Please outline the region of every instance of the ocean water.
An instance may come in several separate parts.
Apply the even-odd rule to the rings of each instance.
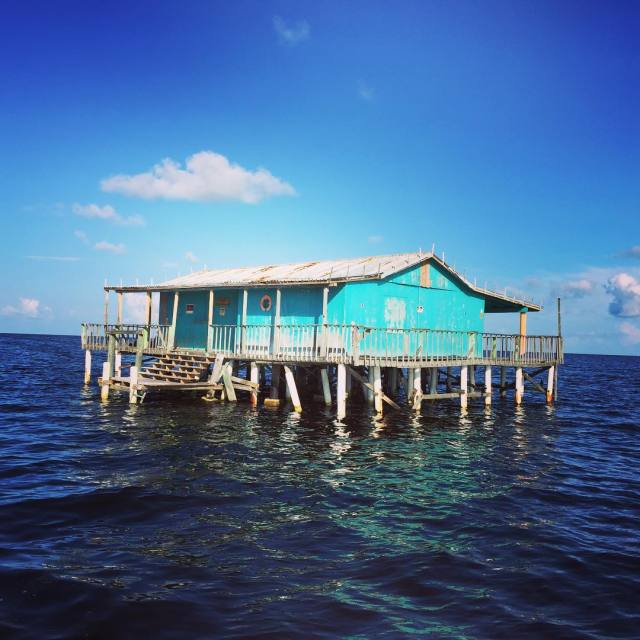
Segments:
[[[304,413],[203,402],[198,396],[148,397],[143,405],[132,406],[118,393],[102,405],[95,381],[88,389],[82,386],[83,355],[76,337],[0,335],[0,637],[7,638],[518,638],[640,638],[640,358],[569,355],[560,372],[560,401],[552,408],[530,392],[522,408],[496,398],[490,413],[476,400],[463,418],[455,402],[425,403],[421,417],[387,413],[381,421],[356,406],[341,425],[320,405],[307,404]]]

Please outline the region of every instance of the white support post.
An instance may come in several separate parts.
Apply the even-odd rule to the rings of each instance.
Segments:
[[[437,394],[437,389],[438,379],[439,373],[437,368],[430,368],[429,391],[429,395],[433,395]]]
[[[223,380],[225,392],[226,399],[233,402],[237,402],[237,398],[233,384],[231,379],[233,371],[233,364],[230,360],[223,368]]]
[[[492,369],[490,365],[485,365],[485,405],[490,407],[492,400]]]
[[[395,367],[390,367],[387,369],[388,377],[388,390],[390,395],[394,397],[397,393],[398,381],[398,369]]]
[[[91,352],[88,348],[85,352],[85,361],[84,380],[84,384],[87,385],[90,383],[91,373],[91,366],[92,356]]]
[[[345,390],[346,397],[349,397],[351,393],[352,385],[352,379],[351,372],[349,368],[346,368]]]
[[[374,406],[374,392],[370,388],[366,388],[367,399],[369,406]],[[368,368],[368,381],[373,387],[374,383],[374,366],[370,365]]]
[[[413,408],[416,410],[420,410],[421,406],[422,398],[421,373],[421,368],[415,368],[413,375],[413,392],[412,396],[413,400]]]
[[[383,410],[382,389],[381,366],[374,366],[373,369],[374,404],[376,414],[382,414]]]
[[[276,295],[274,317],[274,326],[273,349],[273,354],[278,354],[280,349],[280,340],[281,296],[281,290],[277,288]]]
[[[129,388],[129,404],[137,404],[138,370],[135,365],[130,367]]]
[[[407,402],[412,405],[414,393],[414,374],[415,370],[412,368],[407,368],[407,386],[406,390],[407,396]]]
[[[451,377],[453,373],[452,368],[453,367],[447,367],[446,370],[446,390],[448,393],[452,391],[452,381],[451,383],[452,378]]]
[[[213,349],[213,334],[214,312],[215,297],[213,288],[209,292],[208,316],[207,329],[207,352],[211,352]]]
[[[145,318],[145,323],[148,327],[151,325],[152,307],[152,292],[147,290],[146,295]]]
[[[117,325],[122,325],[123,319],[123,292],[118,290],[117,295]]]
[[[297,412],[301,412],[302,410],[293,372],[290,367],[284,365],[285,377],[286,381],[289,392],[294,409]]]
[[[254,362],[250,362],[250,380],[252,383],[259,384],[259,366]],[[258,402],[258,389],[250,391],[250,401],[252,406],[257,406]]]
[[[473,365],[469,365],[469,384],[473,390],[474,389],[475,389],[476,384],[475,371],[475,366]]]
[[[241,353],[247,352],[247,327],[246,329],[247,321],[248,293],[248,289],[243,289],[241,325],[242,323],[241,334]]]
[[[322,387],[324,402],[326,406],[331,406],[332,403],[331,392],[327,367],[322,367],[320,371],[321,377]]]
[[[174,296],[172,314],[172,320],[169,335],[169,348],[174,350],[175,346],[175,340],[176,326],[178,314],[179,298],[179,291],[175,291]]]
[[[521,405],[524,390],[523,375],[523,371],[521,367],[516,367],[515,390],[515,405]]]
[[[506,389],[506,367],[501,365],[500,370],[500,397],[506,397],[507,390]]]
[[[551,366],[547,372],[547,377],[546,400],[547,403],[552,403],[554,398],[553,392],[554,392],[555,367],[556,366]]]
[[[461,409],[466,409],[468,404],[468,366],[463,366],[460,370],[460,403]]]
[[[273,364],[271,374],[271,378],[270,399],[279,399],[279,389],[281,370],[281,365]]]
[[[122,363],[122,355],[120,351],[116,351],[115,354],[115,376],[121,377]]]
[[[105,329],[109,322],[109,289],[105,289],[104,294],[104,321]]]
[[[342,420],[346,415],[346,368],[344,364],[337,364],[337,416],[338,420]]]
[[[108,361],[103,363],[102,373],[101,388],[101,400],[104,401],[108,400],[109,393],[110,373],[110,364]]]
[[[322,312],[322,330],[321,349],[322,355],[326,357],[328,346],[328,304],[329,288],[325,286],[323,289]]]

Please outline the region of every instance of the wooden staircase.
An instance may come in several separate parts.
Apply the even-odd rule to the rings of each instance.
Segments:
[[[209,366],[214,362],[213,358],[200,355],[173,353],[159,357],[150,363],[141,368],[140,374],[143,378],[151,380],[182,384],[197,383],[206,379]]]

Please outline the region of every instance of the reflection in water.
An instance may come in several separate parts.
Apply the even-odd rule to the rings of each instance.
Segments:
[[[421,414],[386,411],[382,419],[355,405],[342,422],[320,404],[297,414],[287,410],[203,402],[198,397],[149,398],[143,405],[130,405],[122,394],[101,405],[95,385],[84,389],[73,375],[48,395],[24,398],[11,392],[0,370],[0,530],[4,562],[0,568],[0,619],[32,626],[26,637],[110,637],[151,635],[169,637],[304,637],[308,636],[395,637],[563,637],[590,634],[619,635],[634,614],[639,581],[632,561],[640,552],[636,533],[639,451],[635,444],[637,408],[619,409],[629,389],[620,389],[614,405],[570,404],[572,376],[566,373],[567,401],[554,407],[530,400],[518,409],[509,397],[488,408],[473,400],[464,415],[455,402],[424,403]],[[584,389],[598,362],[581,367],[574,371]],[[5,362],[18,362],[25,356],[10,344],[1,355]],[[62,337],[51,343],[51,357],[72,351]],[[89,622],[86,611],[96,612],[97,623]]]

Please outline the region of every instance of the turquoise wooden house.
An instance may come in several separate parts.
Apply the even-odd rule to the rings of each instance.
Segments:
[[[192,383],[199,387],[212,362],[242,363],[246,368],[267,367],[316,365],[326,380],[329,364],[344,374],[347,366],[354,376],[381,374],[381,370],[407,370],[417,394],[422,369],[427,369],[431,380],[438,379],[438,366],[459,367],[463,379],[469,366],[473,380],[475,365],[484,365],[490,373],[490,365],[514,366],[522,378],[523,365],[545,370],[562,360],[559,336],[526,336],[527,313],[541,310],[541,305],[477,286],[433,253],[414,252],[395,255],[199,271],[158,284],[106,287],[104,324],[83,324],[83,345],[90,359],[90,350],[109,349],[109,353],[136,351],[139,370],[144,354],[165,358],[141,370],[149,387],[154,379],[159,384]],[[507,335],[490,334],[483,331],[487,313],[513,313],[519,315],[518,333]],[[146,294],[146,320],[134,326],[123,322],[123,295],[131,293]],[[118,293],[116,324],[109,322],[109,291]],[[151,323],[154,301],[157,305],[158,324]],[[115,356],[109,355],[110,373],[116,372]],[[216,385],[221,371],[217,370],[208,384]],[[437,394],[437,383],[433,383],[432,396]]]

